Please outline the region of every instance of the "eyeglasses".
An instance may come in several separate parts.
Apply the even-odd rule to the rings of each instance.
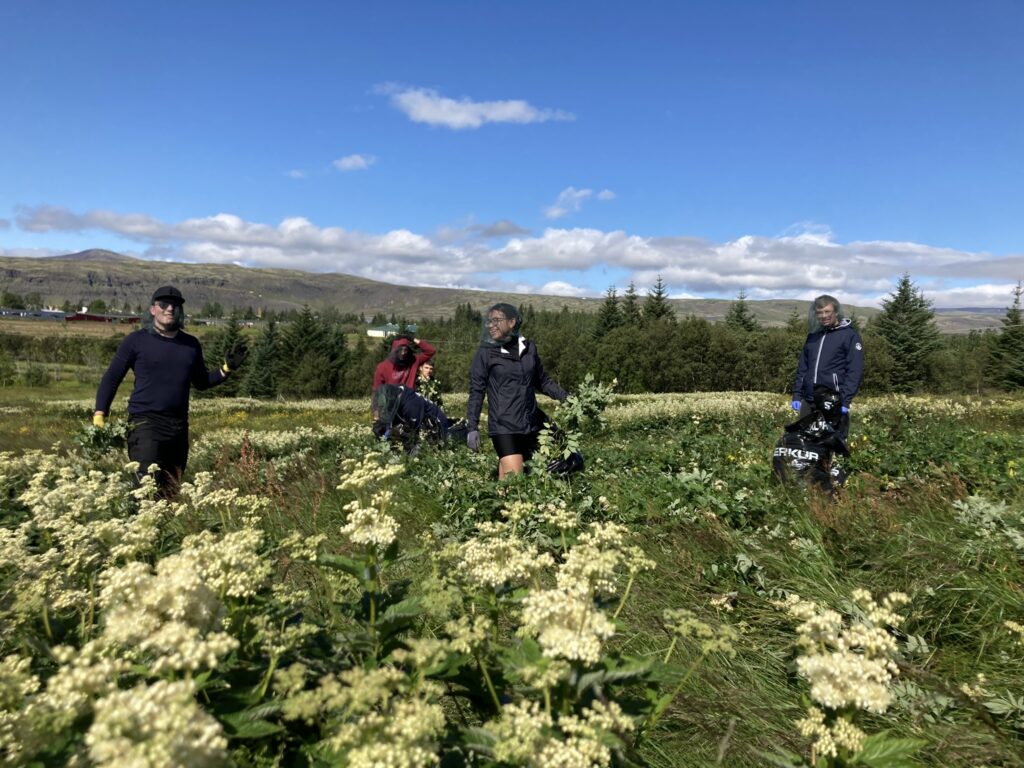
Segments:
[[[170,301],[159,300],[153,303],[162,310],[166,310],[174,307],[177,305],[175,303]]]
[[[488,326],[495,326],[503,322],[508,321],[508,318],[502,317],[491,317],[486,320],[485,325]]]

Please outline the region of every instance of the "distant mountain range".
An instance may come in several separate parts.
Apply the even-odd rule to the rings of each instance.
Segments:
[[[181,289],[191,310],[197,311],[206,303],[219,302],[223,307],[288,309],[331,306],[369,318],[378,313],[413,319],[433,319],[452,316],[457,305],[468,303],[480,309],[499,301],[521,304],[531,303],[536,309],[598,311],[603,299],[531,295],[395,285],[342,274],[324,274],[282,269],[249,268],[232,265],[194,264],[142,260],[107,250],[93,249],[75,253],[45,258],[0,257],[0,289],[19,294],[39,293],[46,302],[60,306],[66,300],[79,307],[100,298],[112,307],[145,305],[156,287],[170,283]],[[943,331],[955,333],[998,327],[1003,311],[980,308],[938,310],[937,319]],[[801,300],[748,301],[751,311],[764,326],[783,325],[793,312],[806,313],[807,303]],[[694,314],[715,322],[724,318],[733,301],[721,299],[672,299],[671,303],[680,315]],[[846,306],[846,310],[866,320],[879,311],[875,308]],[[643,297],[648,286],[637,286]]]

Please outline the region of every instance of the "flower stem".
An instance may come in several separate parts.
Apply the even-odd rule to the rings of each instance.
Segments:
[[[619,604],[612,618],[613,622],[617,619],[623,608],[628,598],[635,579],[635,573],[631,573],[630,577]]]
[[[54,639],[49,619],[48,605],[44,600],[42,611],[42,618],[47,639],[52,643]]]
[[[663,663],[668,663],[669,659],[670,659],[678,640],[678,636],[673,636],[673,638],[663,660]]]
[[[496,712],[501,712],[501,705],[487,668],[478,655],[473,655],[483,676],[488,690],[492,699]]]

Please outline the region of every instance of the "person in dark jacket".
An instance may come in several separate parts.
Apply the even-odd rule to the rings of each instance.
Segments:
[[[522,319],[516,308],[506,303],[497,303],[487,311],[481,344],[471,362],[467,419],[467,443],[471,449],[478,450],[480,446],[479,418],[485,393],[488,401],[488,432],[499,458],[499,481],[508,474],[521,472],[537,447],[539,434],[544,424],[544,415],[537,405],[536,391],[560,401],[569,396],[545,371],[534,344],[519,334]]]
[[[844,440],[849,436],[849,409],[858,390],[864,373],[864,356],[862,339],[850,320],[842,316],[839,301],[830,295],[821,295],[814,300],[812,307],[814,322],[801,353],[792,392],[792,408],[803,417],[813,406],[815,385],[823,385],[831,388],[840,394],[842,419],[839,430]]]
[[[419,339],[410,339],[405,336],[399,336],[393,340],[388,357],[377,365],[373,378],[372,389],[376,390],[381,384],[390,384],[403,386],[409,389],[415,389],[418,369],[435,355],[436,349],[427,342]],[[413,349],[413,344],[420,350],[417,354]]]
[[[142,328],[127,335],[121,343],[101,381],[97,392],[93,420],[94,426],[103,427],[116,392],[129,369],[134,371],[135,379],[127,410],[129,418],[128,453],[130,460],[139,462],[139,477],[143,477],[151,464],[161,467],[156,477],[160,498],[172,498],[176,493],[187,462],[189,446],[188,419],[190,388],[204,390],[222,383],[245,359],[244,346],[230,351],[224,364],[217,370],[207,371],[200,341],[182,330],[184,315],[182,293],[174,286],[162,286],[152,296],[148,319]]]

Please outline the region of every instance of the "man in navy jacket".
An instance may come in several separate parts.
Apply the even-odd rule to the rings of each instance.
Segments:
[[[142,329],[132,332],[122,341],[98,388],[93,419],[94,426],[103,427],[117,389],[129,370],[134,370],[135,379],[127,410],[129,417],[128,456],[139,463],[140,478],[153,463],[161,467],[156,477],[161,498],[169,498],[175,495],[187,461],[189,445],[188,416],[190,387],[204,390],[222,383],[245,359],[244,347],[230,351],[222,368],[207,371],[200,341],[181,329],[184,317],[182,293],[174,286],[163,286],[155,291],[151,300],[150,317]]]
[[[849,408],[862,380],[864,368],[864,356],[862,339],[850,320],[842,316],[839,301],[830,295],[821,295],[814,300],[813,308],[819,327],[808,335],[800,357],[793,389],[792,408],[802,416],[813,406],[813,392],[815,385],[825,385],[840,393],[842,401],[842,421],[839,430],[844,439],[849,435]]]

